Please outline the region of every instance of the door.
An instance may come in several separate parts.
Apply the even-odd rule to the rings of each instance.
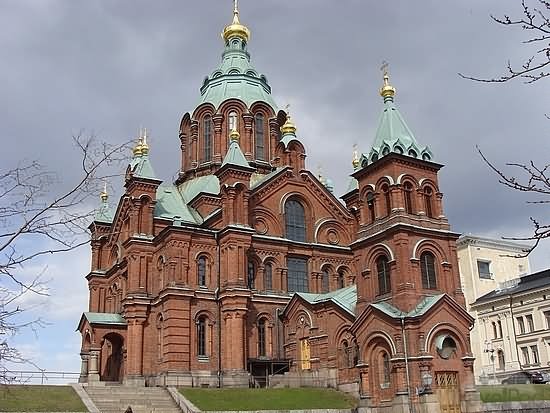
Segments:
[[[310,361],[310,344],[308,339],[306,338],[305,338],[300,340],[300,355],[301,369],[304,370],[308,370],[311,368]]]
[[[440,404],[440,409],[441,413],[460,413],[460,392],[458,380],[458,372],[437,372],[435,379],[435,389],[438,395]]]

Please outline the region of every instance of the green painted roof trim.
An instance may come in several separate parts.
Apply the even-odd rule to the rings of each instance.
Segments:
[[[148,155],[143,155],[139,156],[135,156],[130,164],[133,176],[142,178],[151,179],[157,179],[157,178],[150,161]]]
[[[315,304],[330,301],[334,303],[355,317],[355,309],[357,301],[357,288],[355,284],[347,287],[329,292],[320,294],[297,292],[295,294],[311,304]]]
[[[110,224],[113,222],[114,218],[114,212],[110,207],[107,201],[102,201],[100,208],[97,210],[94,216],[94,222],[105,223]]]
[[[194,209],[188,206],[184,198],[177,187],[173,185],[161,185],[157,190],[157,201],[155,205],[154,216],[158,218],[168,219],[170,220],[195,224],[201,224],[203,220],[200,214]]]
[[[288,134],[283,135],[280,141],[281,142],[283,143],[285,148],[287,148],[292,141],[296,141],[300,143],[302,142],[299,140],[295,134],[291,133],[286,133]]]
[[[88,321],[91,324],[99,324],[120,325],[127,325],[127,321],[118,313],[108,313],[88,312],[84,312],[83,315]]]
[[[252,169],[245,157],[237,141],[233,140],[235,141],[231,141],[228,151],[226,154],[222,163],[222,167],[226,165],[232,165],[241,167],[249,169]]]
[[[387,302],[384,301],[370,304],[373,307],[393,318],[403,318],[418,317],[423,315],[446,295],[444,294],[438,294],[440,295],[428,296],[423,298],[415,307],[415,308],[408,312],[403,312]]]
[[[372,147],[370,151],[367,155],[363,154],[361,158],[361,164],[363,167],[376,161],[386,155],[393,152],[428,161],[432,161],[433,155],[428,146],[421,146],[418,142],[394,103],[393,98],[386,98],[382,114],[380,118]]]
[[[178,189],[185,201],[187,203],[191,202],[197,195],[201,193],[205,193],[214,195],[218,195],[220,192],[220,186],[218,177],[214,175],[205,175],[184,182],[179,185]]]
[[[225,101],[232,98],[236,98],[242,101],[249,107],[255,102],[260,101],[265,102],[271,106],[276,113],[277,111],[277,106],[271,94],[271,89],[265,76],[261,74],[251,65],[250,56],[246,48],[246,43],[238,38],[233,38],[226,44],[220,65],[210,75],[206,77],[200,90],[201,94],[198,104],[209,103],[213,105],[216,109]]]

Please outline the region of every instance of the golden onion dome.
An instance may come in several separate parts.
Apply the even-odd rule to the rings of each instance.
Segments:
[[[354,147],[352,157],[352,165],[355,171],[360,165],[360,161],[356,145],[354,145]]]
[[[142,137],[140,136],[136,145],[133,150],[134,157],[135,156],[141,156],[142,154],[142,145],[143,145],[142,141]]]
[[[104,204],[105,203],[106,203],[108,199],[107,186],[106,182],[104,182],[104,187],[100,194],[100,198]]]
[[[380,90],[380,94],[384,99],[389,98],[393,98],[396,92],[395,88],[389,84],[389,76],[387,72],[384,73],[383,81],[383,85]]]
[[[239,13],[237,4],[237,0],[234,0],[233,20],[231,24],[225,27],[221,34],[223,39],[227,42],[230,38],[237,37],[241,39],[246,42],[248,42],[250,35],[250,30],[245,26],[240,23],[239,17]]]
[[[231,142],[238,142],[240,138],[240,136],[239,132],[235,129],[232,129],[229,136]]]
[[[283,126],[280,128],[282,135],[289,134],[295,135],[297,129],[293,122],[291,120],[291,116],[287,112],[286,120]]]

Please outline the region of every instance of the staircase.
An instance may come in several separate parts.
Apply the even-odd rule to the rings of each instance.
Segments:
[[[134,413],[181,413],[180,409],[165,388],[157,387],[137,387],[116,385],[110,386],[86,386],[85,390],[101,413],[124,413],[129,405]]]

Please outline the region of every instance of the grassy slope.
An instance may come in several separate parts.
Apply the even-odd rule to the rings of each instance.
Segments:
[[[544,400],[550,400],[550,385],[536,384],[520,384],[516,385],[484,386],[478,386],[482,402],[496,402],[519,401]]]
[[[231,410],[270,410],[309,409],[348,408],[355,407],[357,403],[355,399],[335,390],[327,389],[302,388],[266,389],[217,389],[183,388],[179,391],[200,409],[208,411]]]
[[[51,386],[29,385],[11,385],[9,386],[0,386],[0,412],[19,412],[24,411],[29,412],[33,411],[40,412],[48,411],[49,412],[61,411],[68,412],[88,412],[79,397],[70,386]]]

